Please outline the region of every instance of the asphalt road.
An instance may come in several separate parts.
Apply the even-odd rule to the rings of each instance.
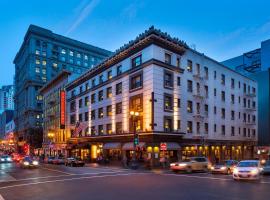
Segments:
[[[95,200],[116,199],[121,200],[134,199],[181,200],[213,200],[217,199],[222,200],[242,200],[268,200],[270,196],[270,177],[263,177],[260,182],[236,182],[232,180],[231,176],[223,175],[215,175],[202,173],[188,174],[176,174],[166,171],[154,170],[156,171],[136,171],[112,167],[100,167],[90,166],[79,168],[74,168],[62,166],[48,165],[44,165],[37,169],[22,169],[13,163],[8,164],[0,164],[0,200],[23,200],[28,199],[39,200],[43,200],[47,199],[52,200],[89,200],[87,199]]]

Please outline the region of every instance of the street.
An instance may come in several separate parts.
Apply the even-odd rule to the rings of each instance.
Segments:
[[[63,199],[67,200],[76,199],[153,199],[199,199],[203,200],[214,199],[268,199],[270,194],[270,176],[262,177],[261,182],[236,182],[232,180],[231,176],[223,175],[215,175],[203,173],[183,174],[175,174],[168,171],[155,170],[151,171],[137,170],[138,171],[113,167],[88,166],[79,168],[73,168],[64,166],[48,165],[43,165],[36,169],[21,169],[16,163],[9,163],[5,164],[0,164],[0,199],[10,200],[21,199],[45,199],[56,200]]]

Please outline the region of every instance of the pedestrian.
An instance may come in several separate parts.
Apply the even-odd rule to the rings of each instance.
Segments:
[[[165,156],[162,156],[160,159],[160,163],[163,169],[165,168],[166,160]]]

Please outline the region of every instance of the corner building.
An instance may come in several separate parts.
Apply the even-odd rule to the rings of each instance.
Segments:
[[[136,130],[139,134],[139,150],[136,155],[140,159],[151,158],[154,165],[158,164],[160,156],[166,155],[170,162],[190,156],[201,155],[209,157],[213,161],[219,159],[240,159],[253,157],[253,148],[257,140],[257,100],[256,96],[257,88],[256,82],[222,65],[216,61],[188,47],[185,43],[151,27],[151,28],[116,51],[114,55],[66,86],[67,96],[67,131],[70,135],[67,147],[70,155],[79,156],[85,159],[95,160],[99,154],[116,161],[124,157],[130,158],[134,152],[133,145],[133,119],[130,115],[130,111],[136,111],[140,113],[135,122]],[[159,145],[164,142],[167,144],[167,151],[161,151]]]

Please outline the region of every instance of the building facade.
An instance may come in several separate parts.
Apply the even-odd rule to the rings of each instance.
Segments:
[[[134,132],[139,135],[139,142],[136,149],[136,155],[138,159],[151,159],[154,164],[158,164],[160,156],[165,156],[171,161],[197,155],[208,156],[211,160],[226,159],[239,159],[252,157],[254,146],[257,140],[257,86],[256,82],[230,69],[210,58],[189,48],[185,43],[151,27],[150,29],[119,49],[115,54],[97,66],[67,85],[67,131],[69,139],[67,148],[70,155],[79,156],[85,159],[95,160],[101,154],[115,161],[124,158],[129,160],[134,152],[133,142],[134,138]],[[167,149],[161,152],[160,143],[166,143]],[[130,114],[135,112],[139,113],[135,116]]]
[[[42,107],[43,103],[42,98],[38,91],[49,81],[63,70],[68,70],[75,74],[80,74],[92,67],[108,56],[110,52],[106,50],[87,44],[75,40],[56,34],[49,30],[32,25],[30,25],[26,34],[23,42],[14,60],[15,68],[15,115],[16,133],[19,141],[25,141],[33,147],[37,147],[41,145],[42,141]],[[21,145],[24,142],[20,142]]]
[[[65,112],[66,104],[65,99],[66,95],[65,91],[65,87],[72,77],[70,72],[64,70],[55,78],[45,85],[45,86],[41,88],[40,92],[43,97],[43,111],[44,115],[43,119],[44,123],[43,128],[43,138],[42,153],[45,155],[56,156],[62,155],[66,155],[66,141],[67,139],[65,129],[65,119],[66,121]],[[64,124],[60,122],[62,117],[64,120]],[[62,116],[61,113],[65,113]],[[64,94],[64,99],[63,97]]]
[[[269,90],[270,84],[270,39],[265,41],[261,42],[261,47],[257,49],[247,52],[242,55],[223,61],[223,64],[247,76],[248,76],[257,81],[258,85],[258,144],[261,146],[270,146],[270,88]],[[270,147],[269,149],[269,156],[270,154]]]
[[[6,129],[6,124],[7,124],[11,121],[13,120],[14,115],[14,111],[12,110],[6,110],[0,114],[0,139],[3,139],[5,137]]]
[[[0,113],[1,113],[6,110],[14,110],[14,86],[12,85],[8,85],[6,86],[2,86],[2,88],[0,90]]]

